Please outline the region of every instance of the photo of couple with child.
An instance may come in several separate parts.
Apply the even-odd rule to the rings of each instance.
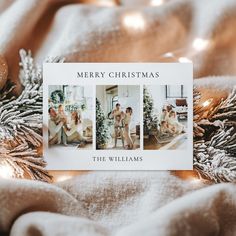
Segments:
[[[76,148],[83,149],[92,149],[92,136],[93,124],[92,120],[93,108],[93,98],[91,95],[91,86],[64,85],[50,85],[48,88],[48,143],[50,148],[59,148],[61,149],[66,147],[67,150]]]
[[[96,85],[96,97],[98,105],[96,111],[96,143],[97,149],[122,150],[135,150],[140,148],[140,86],[136,85],[116,85],[113,84],[109,85]]]
[[[180,149],[182,150],[187,148],[188,118],[188,104],[187,87],[184,85],[156,85],[152,86],[144,86],[144,102],[143,106],[144,114],[144,150],[169,150]]]

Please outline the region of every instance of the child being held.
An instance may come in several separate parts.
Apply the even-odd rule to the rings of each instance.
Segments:
[[[169,114],[167,110],[168,109],[163,108],[162,111],[160,119],[162,121],[167,121]]]
[[[124,147],[124,138],[123,131],[122,116],[120,116],[124,114],[122,112],[121,115],[116,115],[115,118],[115,122],[114,126],[115,132],[115,143],[114,147],[118,146],[117,145],[117,141],[119,136],[121,138],[123,147]]]

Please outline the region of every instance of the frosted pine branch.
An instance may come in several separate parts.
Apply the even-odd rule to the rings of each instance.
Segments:
[[[30,51],[28,55],[24,50],[20,50],[21,61],[20,64],[21,68],[20,73],[20,78],[24,87],[21,95],[17,98],[12,98],[6,99],[9,93],[13,87],[5,91],[1,99],[2,105],[0,109],[0,140],[4,140],[13,139],[17,136],[20,136],[29,143],[37,147],[42,145],[42,104],[43,100],[42,81],[42,71],[39,67],[34,65],[33,59],[31,56]]]
[[[235,120],[236,116],[236,86],[226,100],[222,100],[206,111],[200,103],[201,94],[195,88],[194,93],[194,168],[199,172],[201,176],[216,182],[236,182],[236,124]]]
[[[23,90],[19,97],[16,98],[10,95],[15,86],[8,83],[0,92],[0,165],[9,165],[14,171],[14,177],[18,177],[22,178],[26,175],[33,179],[48,181],[51,177],[44,168],[46,164],[40,155],[37,149],[42,147],[42,123],[43,125],[42,114],[43,104],[42,71],[41,67],[35,65],[30,50],[27,54],[25,50],[20,50],[20,54],[21,62],[19,63],[20,67],[20,72],[19,77],[23,86]],[[46,62],[63,62],[63,59],[59,58],[51,58],[46,60]]]
[[[28,175],[29,176],[33,179],[37,180],[41,180],[48,181],[52,178],[50,176],[44,168],[46,164],[42,157],[38,155],[37,150],[35,150],[30,148],[27,143],[22,143],[22,144],[14,148],[9,148],[9,146],[3,143],[0,147],[0,151],[1,155],[0,160],[0,165],[8,165],[13,169],[15,177],[22,178]]]

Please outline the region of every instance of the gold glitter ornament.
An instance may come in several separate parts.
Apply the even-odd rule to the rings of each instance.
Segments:
[[[3,88],[6,82],[8,74],[8,66],[6,61],[4,57],[0,55],[0,91]]]

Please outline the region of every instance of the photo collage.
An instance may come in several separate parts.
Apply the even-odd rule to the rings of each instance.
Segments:
[[[187,150],[188,108],[187,86],[183,85],[117,85],[98,85],[94,86],[90,85],[48,85],[48,144],[49,148],[63,148],[81,150],[183,150]]]

